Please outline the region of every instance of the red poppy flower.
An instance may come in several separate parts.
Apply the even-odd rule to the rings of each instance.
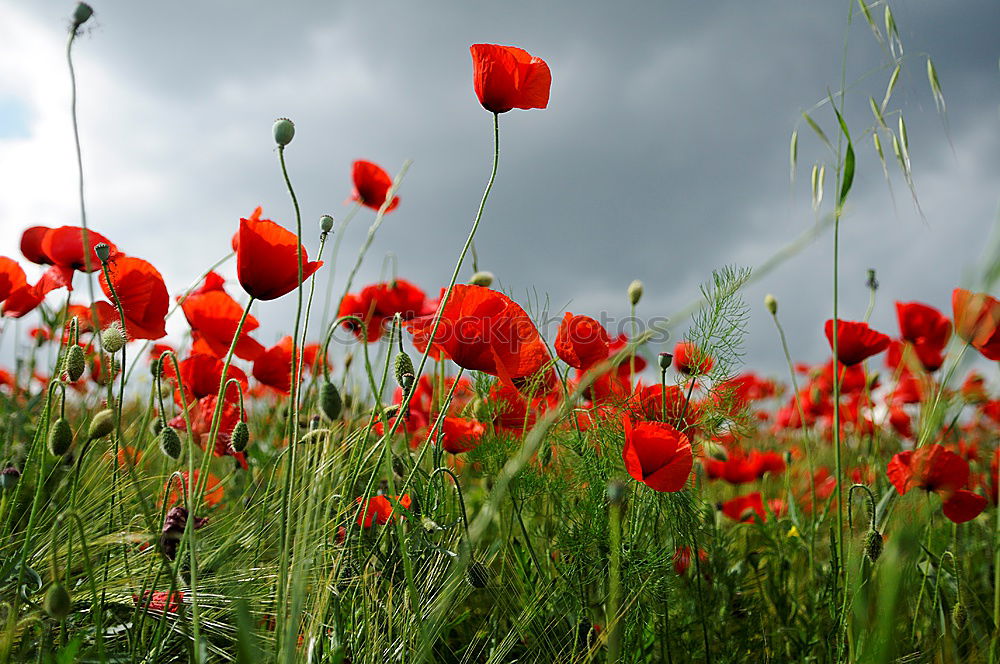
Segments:
[[[741,522],[749,522],[756,521],[762,523],[766,520],[766,512],[763,503],[762,497],[760,492],[752,492],[752,493],[736,497],[721,504],[720,509],[728,518]]]
[[[467,452],[478,446],[485,430],[484,425],[475,420],[457,417],[445,417],[442,424],[443,437],[441,446],[449,453],[456,454]]]
[[[108,271],[125,315],[125,329],[130,339],[159,339],[166,335],[165,318],[169,308],[169,295],[160,273],[147,261],[122,254],[118,254],[111,259]],[[102,289],[107,297],[113,297],[103,271],[99,278]],[[116,309],[114,317],[118,318]]]
[[[358,525],[369,529],[374,523],[385,525],[393,518],[394,506],[398,504],[405,509],[409,509],[412,503],[410,496],[406,494],[401,497],[380,495],[371,497],[364,506],[362,496],[355,499],[359,506],[357,520]]]
[[[189,487],[189,475],[188,471],[183,471],[179,474],[183,477],[183,485],[171,476],[166,487],[169,491],[168,502],[168,507],[177,503],[178,501],[185,502],[188,489],[195,489],[200,475],[200,470],[195,470],[193,474],[195,486]],[[219,484],[218,478],[214,474],[209,473],[205,486],[204,497],[205,502],[210,506],[214,506],[219,504],[223,498],[224,490]],[[183,490],[183,496],[179,492]]]
[[[585,371],[594,365],[607,359],[609,352],[610,340],[608,333],[598,321],[588,316],[576,315],[566,312],[558,331],[555,343],[555,349],[558,356],[571,367]]]
[[[936,371],[943,364],[944,358],[943,352],[951,335],[952,327],[951,322],[933,307],[916,302],[904,303],[896,301],[897,317],[899,322],[902,339],[912,344],[918,358],[927,371]]]
[[[713,358],[707,354],[694,344],[686,341],[682,341],[675,345],[673,356],[673,365],[682,373],[689,375],[704,375],[710,372],[714,364]]]
[[[522,308],[504,294],[480,286],[457,284],[441,313],[441,320],[432,343],[432,349],[442,352],[460,366],[469,370],[481,371],[497,377],[507,383],[524,385],[527,379],[537,375],[550,361],[548,351],[534,324]],[[427,348],[434,322],[435,314],[412,319],[407,325],[416,347],[422,351]]]
[[[237,269],[239,281],[246,292],[257,300],[273,300],[290,292],[300,285],[298,277],[298,244],[296,235],[270,220],[255,218],[260,212],[256,212],[250,219],[241,218],[238,236],[237,257]],[[303,282],[321,267],[322,261],[309,262],[306,251],[302,247],[302,276]]]
[[[243,308],[221,288],[205,289],[210,284],[207,278],[205,285],[182,301],[181,307],[188,322],[192,329],[193,351],[212,355],[222,358],[226,356],[243,313]],[[248,314],[233,353],[241,359],[253,361],[264,351],[264,346],[248,335],[260,325],[255,317]]]
[[[952,301],[956,335],[968,342],[990,360],[1000,360],[1000,301],[985,293],[975,293],[958,288],[953,291]]]
[[[748,455],[736,448],[728,450],[728,456],[726,461],[708,458],[703,461],[708,479],[721,479],[733,485],[737,485],[751,482],[761,478],[767,473],[778,474],[784,471],[785,467],[784,460],[781,455],[775,452],[762,452],[752,449]]]
[[[232,445],[232,432],[239,420],[238,397],[232,388],[227,394],[222,409],[214,444],[213,455],[220,458],[227,456],[233,457],[243,469],[248,469],[245,453],[236,451]],[[217,404],[217,397],[213,394],[188,403],[188,419],[190,419],[193,439],[204,450],[211,434],[211,426]],[[187,421],[182,413],[170,420],[167,425],[180,431],[187,431]]]
[[[891,339],[886,335],[871,329],[866,323],[841,320],[837,320],[837,335],[838,339],[837,358],[841,363],[850,367],[858,364],[867,358],[882,352],[889,346]],[[827,321],[824,330],[832,349],[833,343],[833,319]]]
[[[30,262],[42,265],[48,265],[52,264],[52,260],[48,257],[42,249],[42,242],[47,232],[52,229],[45,226],[34,226],[26,229],[22,234],[20,242],[20,249],[22,253]]]
[[[392,179],[386,171],[373,162],[362,160],[358,160],[353,163],[352,174],[354,188],[351,199],[365,206],[378,211],[385,202],[388,192],[392,184]],[[396,195],[386,208],[386,213],[396,209],[401,199]]]
[[[344,321],[344,326],[351,330],[359,339],[366,332],[365,340],[370,343],[380,338],[386,321],[392,318],[398,313],[403,321],[432,313],[433,309],[428,310],[428,304],[424,292],[411,283],[403,279],[397,279],[391,282],[375,284],[365,287],[359,294],[347,294],[342,302],[337,316],[354,316],[363,320],[364,326],[353,320]]]
[[[146,591],[142,598],[136,595],[132,597],[137,606],[151,612],[163,613],[165,611],[171,613],[176,613],[183,602],[184,594],[180,591],[175,591],[171,593],[167,591],[158,591],[154,592]]]
[[[913,488],[917,488],[940,495],[943,501],[943,510],[946,517],[959,524],[974,518],[985,508],[986,498],[965,489],[970,477],[969,462],[939,444],[932,444],[913,450],[908,450],[894,455],[887,467],[887,476],[899,494],[903,495]]]
[[[11,289],[3,299],[2,312],[4,316],[16,318],[22,317],[37,307],[51,291],[68,285],[61,268],[53,267],[46,271],[36,284],[32,285],[25,280],[23,271],[17,263],[10,264],[0,264],[0,289],[4,288],[5,283]]]
[[[18,262],[8,257],[0,256],[0,301],[6,300],[12,293],[25,286],[27,283],[25,272]]]
[[[292,357],[292,336],[286,336],[275,345],[267,349],[256,358],[253,365],[253,376],[263,384],[276,390],[281,393],[286,395],[290,393],[291,385]]]
[[[638,423],[634,427],[628,416],[623,416],[622,420],[625,434],[625,442],[623,450],[623,458],[627,472],[635,479],[657,491],[666,492],[676,492],[684,488],[693,466],[693,456],[690,443],[687,436],[665,423],[653,422]]]
[[[673,564],[675,572],[679,577],[685,575],[690,566],[692,558],[692,549],[688,546],[677,547],[673,555]],[[709,558],[707,552],[702,549],[698,549],[698,558],[701,566],[707,565]],[[708,576],[706,570],[702,570],[703,575]]]
[[[184,398],[188,403],[209,396],[216,396],[219,391],[223,366],[222,360],[210,355],[193,353],[179,363],[184,392]],[[245,392],[248,388],[248,380],[246,374],[238,367],[231,365],[227,370],[227,379],[234,378],[240,383]],[[176,383],[173,367],[173,363],[168,361],[164,365],[164,377]],[[238,393],[234,386],[230,386],[226,394],[227,401],[238,401]],[[181,406],[179,387],[175,394],[175,402]]]
[[[548,101],[551,82],[551,74],[548,66],[542,59],[532,56],[520,48],[490,44],[475,44],[470,47],[473,63],[474,89],[480,102],[486,110],[495,113],[503,113],[516,108],[523,109],[546,108]]]
[[[69,270],[86,271],[87,261],[84,256],[83,228],[74,226],[64,226],[53,229],[49,229],[41,241],[40,248],[41,252],[52,264]],[[87,234],[87,242],[89,246],[89,260],[90,272],[101,270],[101,264],[93,250],[96,245],[103,243],[108,245],[112,256],[117,252],[116,246],[103,235],[92,230],[88,229]]]

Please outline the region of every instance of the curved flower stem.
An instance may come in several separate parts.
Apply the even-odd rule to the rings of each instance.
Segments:
[[[303,368],[302,365],[308,330],[311,309],[315,290],[316,280],[315,274],[311,280],[305,311],[305,318],[303,326],[299,348],[302,349],[297,356],[293,355],[293,360],[297,365],[297,374],[301,377]],[[325,231],[320,234],[320,243],[317,260],[321,260],[328,235]],[[311,367],[312,371],[316,367]]]
[[[867,495],[869,499],[870,509],[870,530],[876,531],[876,503],[874,495],[869,487],[864,484],[858,483],[852,485],[849,490],[848,497],[848,518],[849,526],[853,529],[852,506],[853,492],[859,489],[864,491]]]

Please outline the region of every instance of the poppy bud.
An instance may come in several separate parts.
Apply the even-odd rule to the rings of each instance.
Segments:
[[[673,358],[672,354],[668,352],[662,352],[658,354],[658,363],[661,370],[665,371],[671,366]]]
[[[328,233],[332,231],[334,224],[334,218],[329,215],[322,215],[320,218],[320,222],[321,232]]]
[[[273,132],[274,138],[277,144],[283,147],[289,144],[293,139],[295,131],[294,125],[291,120],[284,118],[280,118],[273,124]]]
[[[399,352],[396,356],[394,362],[394,373],[397,383],[402,387],[404,382],[404,377],[408,375],[412,385],[414,370],[414,366],[411,359],[407,353],[403,352]]]
[[[486,587],[490,579],[490,572],[485,566],[477,561],[472,561],[467,569],[466,576],[468,583],[475,588],[482,588]]]
[[[64,418],[60,417],[55,422],[50,429],[47,443],[50,453],[56,456],[62,456],[67,453],[73,442],[73,436],[71,428],[68,421]]]
[[[866,283],[867,287],[872,290],[878,290],[879,284],[876,278],[876,273],[875,269],[868,269],[867,273],[868,275]]]
[[[110,257],[110,248],[108,244],[102,242],[95,245],[94,248],[94,252],[98,258],[102,263],[106,263]]]
[[[13,466],[9,466],[0,471],[0,489],[5,490],[15,487],[19,479],[21,474],[19,470]]]
[[[55,581],[50,586],[44,598],[43,607],[46,613],[51,617],[56,620],[62,621],[69,615],[72,602],[69,593],[63,584],[59,581]]]
[[[319,402],[322,413],[330,420],[338,420],[341,414],[343,405],[341,397],[335,385],[327,381],[322,384],[319,391]]]
[[[159,445],[160,449],[164,455],[172,459],[176,460],[180,457],[182,449],[182,444],[180,438],[175,429],[166,425],[159,433]]]
[[[477,271],[470,279],[469,284],[485,287],[489,287],[493,282],[495,278],[492,272],[486,271]]]
[[[248,424],[243,420],[238,421],[233,430],[231,436],[231,445],[236,452],[243,452],[249,443],[250,435]]]
[[[80,2],[75,9],[73,15],[73,26],[74,30],[80,27],[84,23],[92,17],[93,13],[93,9],[86,3]]]
[[[90,440],[98,439],[108,435],[114,430],[114,412],[108,408],[101,411],[92,419],[89,427],[88,436]]]
[[[963,630],[967,620],[967,611],[963,603],[959,600],[953,607],[951,616],[952,624],[955,630],[959,631]]]
[[[772,315],[776,315],[778,306],[777,300],[772,294],[768,293],[765,297],[764,302],[767,309]]]
[[[82,375],[85,369],[85,356],[82,346],[74,345],[68,349],[65,361],[65,370],[71,382],[77,381]]]
[[[640,301],[644,291],[643,283],[639,280],[633,280],[628,287],[627,292],[630,303],[634,306]]]
[[[154,435],[158,435],[163,429],[166,426],[163,420],[158,418],[153,423],[151,428]]]
[[[118,352],[124,347],[126,340],[120,326],[116,323],[113,323],[102,331],[101,338],[103,346],[109,353],[113,354]]]
[[[624,498],[625,487],[623,483],[614,479],[613,481],[609,482],[607,489],[607,499],[613,504],[621,504]]]
[[[883,548],[883,539],[881,534],[876,530],[872,530],[866,535],[865,542],[865,556],[874,564],[880,556]]]

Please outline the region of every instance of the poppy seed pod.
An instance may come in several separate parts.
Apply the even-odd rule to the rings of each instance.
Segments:
[[[286,118],[280,118],[273,124],[273,133],[274,139],[278,145],[283,147],[289,144],[293,139],[295,132],[295,128],[293,122]]]
[[[86,3],[80,2],[76,7],[73,14],[73,24],[74,30],[80,27],[84,23],[92,17],[93,13],[91,6]]]
[[[20,471],[16,468],[12,466],[9,466],[0,471],[0,490],[6,490],[15,487],[21,475]]]
[[[70,595],[68,591],[60,581],[55,581],[50,586],[44,598],[43,607],[46,613],[55,620],[64,620],[70,613],[72,603]]]
[[[339,419],[342,411],[343,405],[341,396],[335,385],[328,381],[322,384],[319,391],[319,402],[321,411],[329,420],[333,421]]]
[[[403,352],[399,352],[396,356],[394,362],[394,374],[397,382],[400,386],[404,386],[404,378],[408,376],[411,385],[414,377],[414,366],[411,359],[407,353]]]
[[[764,302],[767,309],[772,315],[776,315],[778,306],[777,300],[772,294],[768,293],[764,298]]]
[[[231,445],[236,452],[243,452],[246,448],[250,439],[250,434],[248,426],[244,420],[241,420],[236,423],[231,435]]]
[[[325,233],[329,233],[333,230],[334,222],[334,218],[329,215],[322,215],[320,218],[320,223],[321,231]]]
[[[637,305],[643,295],[644,289],[642,281],[638,280],[634,280],[629,285],[627,291],[628,297],[631,305]]]
[[[74,345],[68,349],[65,360],[65,370],[71,382],[77,381],[82,375],[85,369],[85,356],[82,346]]]
[[[110,257],[110,246],[106,243],[101,242],[94,246],[94,253],[102,263],[106,263]]]
[[[98,439],[108,435],[114,430],[114,414],[112,410],[108,409],[104,409],[95,415],[90,424],[88,432],[88,436],[90,440]]]
[[[883,549],[883,539],[881,534],[876,530],[870,530],[865,539],[864,553],[867,558],[873,563],[877,561],[881,554]]]
[[[477,561],[472,561],[467,569],[466,576],[468,583],[475,588],[482,588],[486,587],[490,579],[490,572],[485,566]]]
[[[55,456],[62,456],[66,454],[71,446],[73,441],[73,436],[69,421],[60,416],[53,424],[50,429],[47,443],[50,453]]]
[[[495,276],[490,271],[478,271],[470,278],[469,283],[473,285],[484,287],[489,287],[495,279]]]
[[[665,371],[671,366],[673,358],[672,354],[668,352],[662,352],[658,354],[658,363],[661,370]]]
[[[118,352],[124,347],[126,340],[120,326],[116,323],[113,323],[102,331],[101,336],[102,344],[106,351],[113,354]]]
[[[162,453],[171,459],[176,460],[180,457],[182,450],[182,443],[176,430],[168,426],[164,426],[161,430],[158,435],[159,446]]]

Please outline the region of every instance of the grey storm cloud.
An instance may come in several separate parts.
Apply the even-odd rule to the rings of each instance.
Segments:
[[[891,161],[889,185],[871,146],[869,96],[881,100],[893,65],[852,2],[414,3],[139,3],[95,2],[95,24],[76,45],[82,130],[92,224],[129,253],[149,259],[162,271],[172,292],[178,292],[227,250],[238,219],[262,204],[265,215],[289,226],[294,222],[269,132],[275,117],[294,119],[298,134],[286,153],[310,237],[321,213],[345,216],[353,159],[371,159],[394,173],[407,158],[415,160],[400,190],[402,205],[386,219],[357,283],[378,280],[385,252],[397,254],[399,274],[433,294],[447,281],[479,202],[492,157],[491,119],[472,94],[470,43],[514,43],[547,60],[554,75],[549,109],[502,115],[500,170],[477,241],[481,267],[496,273],[504,289],[522,302],[548,299],[553,309],[618,317],[627,313],[626,285],[637,277],[647,284],[639,314],[660,317],[689,304],[714,269],[727,264],[756,266],[818,222],[810,204],[809,168],[827,161],[826,212],[833,197],[833,160],[799,115],[840,88],[845,35],[848,41],[846,114],[858,151],[857,178],[842,225],[841,315],[860,319],[867,305],[866,269],[876,267],[882,285],[872,323],[894,334],[894,300],[922,300],[948,311],[953,286],[974,285],[988,239],[995,231],[1000,155],[997,33],[1000,11],[994,0],[900,2],[894,9],[905,51],[901,76],[889,108],[901,108],[907,120],[920,215]],[[765,292],[777,295],[796,359],[818,362],[827,348],[821,331],[832,293],[831,237],[829,232],[746,290],[753,311],[746,343],[749,364],[780,375],[784,361],[762,302]],[[68,119],[68,110],[31,107],[41,99],[68,102],[63,43],[71,2],[0,3],[1,54],[40,78],[33,97],[24,94],[16,70],[0,70],[0,100],[24,104],[28,137],[0,131],[0,143],[41,141],[41,114]],[[0,190],[0,254],[16,256],[19,232],[26,225],[76,223],[71,144],[66,143],[33,165],[3,164],[42,185]],[[288,332],[294,297],[258,307],[265,345]],[[336,293],[372,217],[364,210],[345,232]],[[946,117],[937,112],[925,73],[927,54],[934,59],[948,104]],[[795,183],[789,181],[789,135],[797,126],[801,144]],[[829,104],[814,112],[831,138],[837,136]],[[24,61],[27,46],[45,56]],[[872,10],[881,26],[882,5]]]

